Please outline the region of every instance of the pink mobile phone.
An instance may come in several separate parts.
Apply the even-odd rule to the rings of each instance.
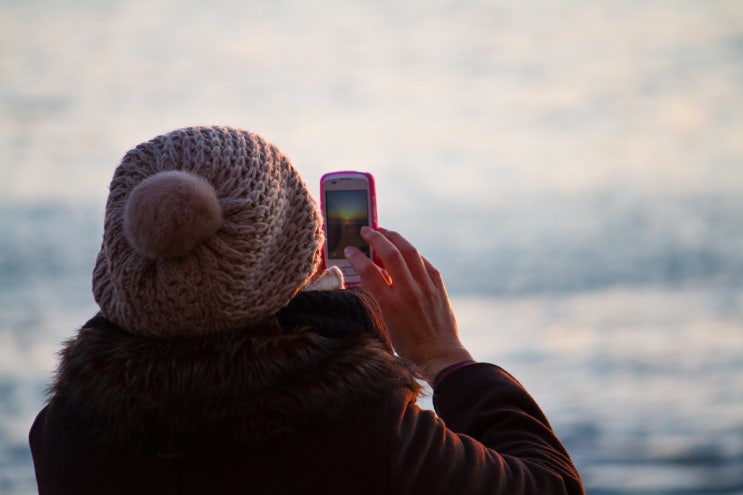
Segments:
[[[344,255],[345,246],[354,246],[373,259],[373,253],[370,246],[360,235],[360,230],[364,225],[377,229],[376,196],[373,176],[367,172],[347,171],[330,172],[322,176],[320,188],[321,205],[324,221],[325,244],[323,249],[325,267],[338,266],[343,273],[346,287],[361,282],[359,277]]]

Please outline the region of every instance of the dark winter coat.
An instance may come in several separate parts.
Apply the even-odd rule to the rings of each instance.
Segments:
[[[437,415],[414,405],[420,388],[413,370],[393,355],[384,337],[377,309],[362,291],[303,292],[275,318],[240,332],[198,337],[156,338],[131,335],[99,316],[90,321],[66,344],[48,404],[38,416],[29,435],[40,494],[230,494],[534,494],[583,493],[579,477],[569,457],[531,397],[511,376],[496,366],[481,363],[463,368],[446,377],[433,394]]]

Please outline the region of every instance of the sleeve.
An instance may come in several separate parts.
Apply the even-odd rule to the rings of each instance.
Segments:
[[[391,462],[390,468],[392,492],[403,494],[449,494],[453,493],[496,494],[584,495],[584,489],[580,477],[567,452],[555,435],[541,410],[525,389],[510,375],[497,366],[479,363],[457,370],[446,377],[434,391],[434,406],[438,416],[430,411],[423,411],[413,404],[409,404],[400,411],[391,430],[390,444]]]

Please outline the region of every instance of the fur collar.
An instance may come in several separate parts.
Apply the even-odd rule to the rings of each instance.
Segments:
[[[171,455],[188,454],[213,446],[230,449],[256,445],[305,430],[310,426],[335,421],[398,389],[412,398],[421,391],[414,370],[392,354],[376,305],[362,290],[302,292],[273,319],[236,332],[194,337],[147,337],[130,334],[99,315],[91,320],[63,348],[56,380],[51,389],[50,408],[74,428],[77,435],[120,449]]]

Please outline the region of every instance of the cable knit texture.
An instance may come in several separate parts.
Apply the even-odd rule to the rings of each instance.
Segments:
[[[244,130],[221,127],[195,127],[177,130],[142,144],[127,153],[114,174],[106,207],[103,241],[93,274],[93,292],[104,316],[131,332],[146,335],[197,335],[238,329],[276,313],[309,281],[320,261],[322,242],[321,215],[306,185],[285,155],[280,150],[257,135]]]

